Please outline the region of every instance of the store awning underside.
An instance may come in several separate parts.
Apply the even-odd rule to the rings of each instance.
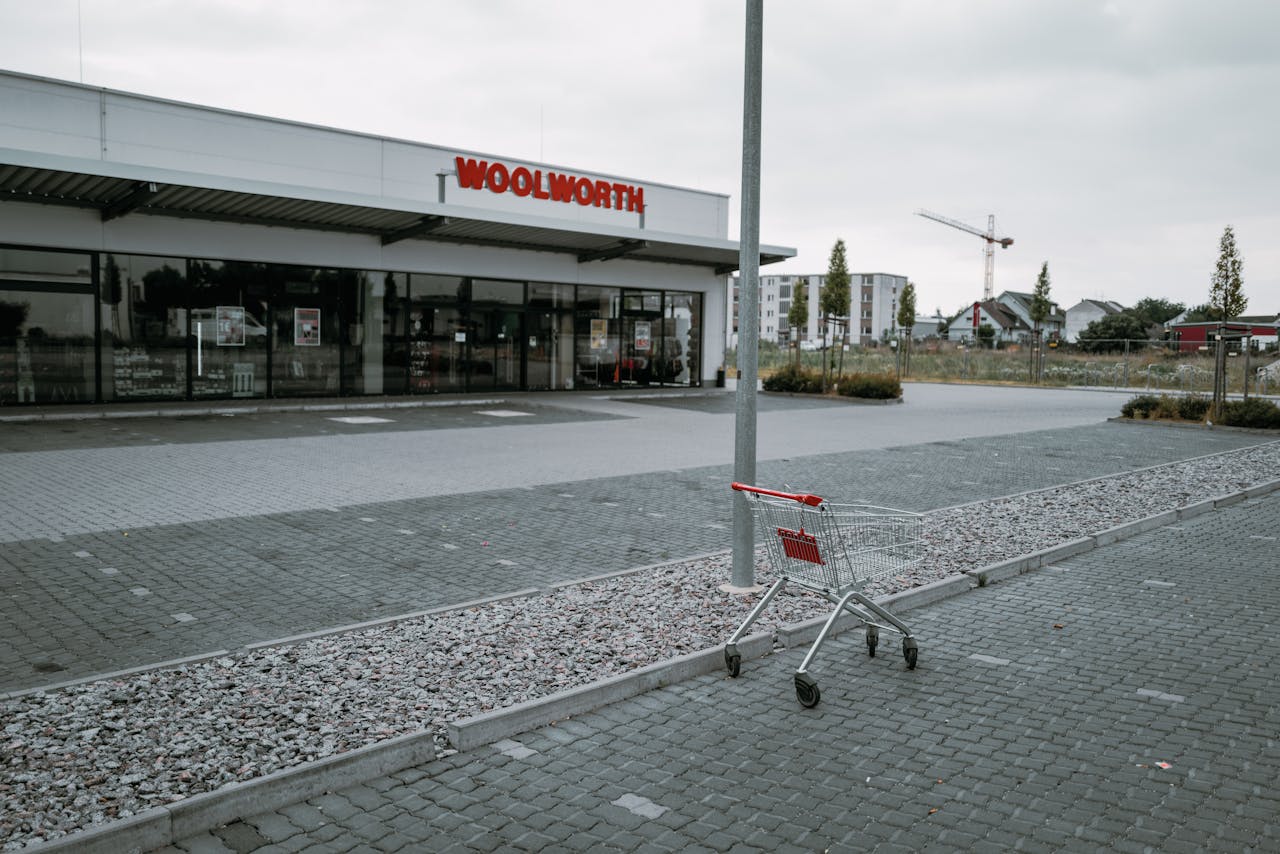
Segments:
[[[126,216],[147,215],[373,235],[388,244],[404,240],[422,240],[572,254],[583,264],[622,256],[632,260],[708,267],[723,275],[739,268],[739,250],[733,245],[721,240],[720,245],[674,240],[667,234],[652,240],[640,229],[629,229],[626,237],[575,229],[569,225],[559,227],[546,219],[534,223],[477,217],[474,210],[455,206],[441,214],[242,191],[106,176],[30,166],[0,164],[0,200],[71,206],[99,211],[104,221]],[[762,247],[761,265],[786,260],[793,252]]]

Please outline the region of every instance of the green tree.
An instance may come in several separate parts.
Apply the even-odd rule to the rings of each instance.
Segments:
[[[977,338],[980,346],[992,349],[995,337],[995,329],[991,324],[984,322],[979,325],[977,332]]]
[[[807,277],[797,277],[792,293],[791,302],[787,317],[788,326],[792,328],[804,329],[807,325],[809,308],[808,303],[808,284]]]
[[[901,372],[905,375],[909,375],[910,367],[910,347],[916,314],[916,290],[914,284],[908,281],[898,296],[898,309],[896,321],[900,329],[905,330],[905,334],[900,337],[899,348],[902,367]]]
[[[1153,298],[1149,297],[1139,300],[1128,312],[1143,321],[1147,326],[1160,325],[1182,313],[1186,308],[1185,304],[1178,302],[1174,302],[1161,298]]]
[[[1187,316],[1183,319],[1187,322],[1202,322],[1214,319],[1212,306],[1208,303],[1204,303],[1187,309]]]
[[[1041,327],[1052,311],[1052,303],[1050,299],[1050,279],[1047,262],[1045,261],[1039,274],[1034,288],[1029,309],[1029,316],[1033,323],[1033,334],[1038,344],[1041,335]],[[1041,353],[1039,346],[1032,346],[1031,351],[1031,382],[1037,382],[1041,371],[1038,357]]]
[[[1047,261],[1044,261],[1033,291],[1029,311],[1029,315],[1034,325],[1035,333],[1039,334],[1040,326],[1049,316],[1052,310],[1052,303],[1050,299],[1050,279]]]
[[[913,328],[916,314],[916,292],[914,284],[908,281],[899,296],[899,303],[897,317],[897,323],[900,328],[909,330]]]
[[[823,339],[825,344],[827,331],[832,318],[846,318],[850,308],[850,283],[851,279],[848,269],[844,240],[838,238],[831,251],[828,269],[820,295],[819,307],[823,318]],[[828,359],[824,359],[824,375],[826,371]]]
[[[1249,302],[1243,293],[1242,262],[1238,252],[1232,227],[1227,225],[1220,240],[1220,255],[1211,282],[1209,302],[1214,316],[1210,319],[1225,321],[1243,314]]]
[[[1121,351],[1125,349],[1125,340],[1147,340],[1147,326],[1142,320],[1127,312],[1121,312],[1116,314],[1108,315],[1090,323],[1078,335],[1078,345],[1083,352],[1104,352]]]

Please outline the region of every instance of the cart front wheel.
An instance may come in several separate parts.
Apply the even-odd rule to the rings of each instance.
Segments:
[[[904,637],[903,642],[903,653],[908,669],[913,670],[917,667],[918,649],[914,638]]]
[[[878,629],[874,626],[868,626],[866,630],[866,641],[869,657],[875,657],[879,638],[878,633]]]
[[[801,705],[807,708],[812,708],[820,702],[820,690],[815,680],[803,673],[795,675],[795,685],[797,698]]]
[[[724,655],[726,667],[730,676],[735,678],[740,674],[741,658],[741,654],[731,653],[726,650]]]

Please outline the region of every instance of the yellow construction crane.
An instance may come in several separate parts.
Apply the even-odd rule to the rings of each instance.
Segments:
[[[984,302],[993,299],[994,258],[994,245],[998,243],[1003,248],[1007,248],[1015,242],[1011,237],[995,237],[995,215],[989,215],[987,230],[983,231],[968,224],[922,209],[915,213],[923,217],[980,237],[985,241],[984,253],[985,257]]]

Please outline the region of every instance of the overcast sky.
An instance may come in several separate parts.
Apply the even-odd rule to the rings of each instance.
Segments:
[[[919,313],[950,312],[982,296],[982,240],[912,214],[922,207],[985,229],[988,213],[1016,244],[996,254],[995,290],[1031,291],[1042,261],[1049,262],[1053,298],[1065,308],[1086,297],[1131,302],[1149,295],[1197,305],[1206,300],[1224,225],[1235,227],[1251,314],[1280,312],[1280,3],[1275,0],[793,0],[767,0],[764,13],[762,242],[797,248],[797,258],[762,272],[825,273],[833,241],[844,238],[852,271],[904,274],[917,284]],[[0,68],[86,84],[730,194],[730,238],[739,238],[744,6],[740,0],[402,0],[0,0]]]

